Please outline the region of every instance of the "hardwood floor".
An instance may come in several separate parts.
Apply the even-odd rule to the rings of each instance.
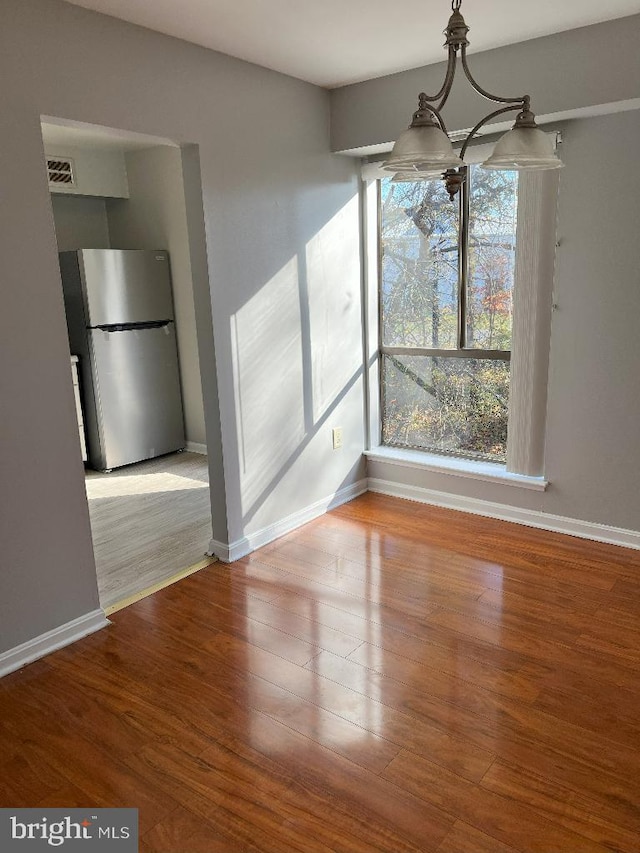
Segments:
[[[127,806],[140,808],[141,851],[181,853],[277,853],[325,851],[340,853],[638,853],[640,836],[640,553],[368,493],[229,567],[218,563],[114,615],[113,626],[0,681],[0,806]]]

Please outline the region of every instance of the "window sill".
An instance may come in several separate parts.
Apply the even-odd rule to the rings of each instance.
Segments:
[[[421,470],[513,486],[539,491],[545,491],[549,482],[543,478],[508,472],[503,464],[448,457],[412,450],[381,446],[365,451],[365,456],[370,460]]]

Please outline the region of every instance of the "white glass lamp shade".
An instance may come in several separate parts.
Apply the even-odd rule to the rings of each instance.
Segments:
[[[386,170],[396,172],[405,172],[413,168],[421,172],[441,172],[451,168],[457,168],[463,165],[459,157],[455,154],[448,136],[437,126],[431,124],[420,126],[412,127],[400,134],[393,148],[389,159],[384,162],[382,167]]]
[[[552,142],[548,134],[536,127],[520,127],[516,126],[501,137],[497,143],[491,156],[481,164],[482,168],[496,170],[544,170],[561,168],[564,164],[556,155]]]
[[[391,180],[395,183],[406,182],[430,181],[442,179],[443,169],[425,172],[415,169],[396,171]]]

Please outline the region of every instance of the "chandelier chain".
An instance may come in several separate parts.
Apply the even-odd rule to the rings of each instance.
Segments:
[[[462,0],[452,0],[452,11],[455,12],[459,11],[459,10],[461,6]]]

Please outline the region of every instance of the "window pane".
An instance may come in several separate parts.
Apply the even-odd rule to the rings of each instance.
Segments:
[[[382,255],[381,286],[382,337],[383,345],[440,348],[453,348],[457,346],[458,299],[458,241],[459,205],[450,201],[442,180],[393,183],[390,178],[381,180],[381,251]]]
[[[467,302],[467,346],[473,348],[510,350],[511,344],[512,297],[515,256],[518,172],[490,171],[473,165],[470,170],[470,212]]]
[[[492,461],[505,461],[506,452],[509,381],[509,361],[449,357],[397,356],[384,355],[383,360],[383,383],[382,427],[383,445],[406,447]]]

